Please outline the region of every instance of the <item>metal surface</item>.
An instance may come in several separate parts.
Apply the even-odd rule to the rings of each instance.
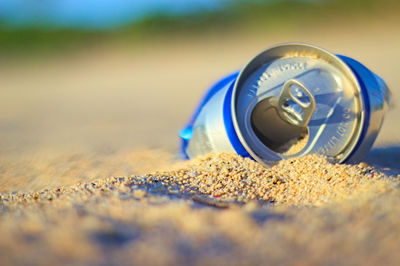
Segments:
[[[360,96],[361,90],[356,77],[348,66],[333,54],[314,46],[302,44],[286,44],[270,48],[257,56],[243,69],[238,78],[233,93],[232,112],[235,129],[242,143],[254,159],[269,164],[280,159],[304,155],[310,153],[318,153],[323,154],[337,161],[343,161],[351,152],[361,133],[364,121],[363,102]],[[255,105],[268,97],[279,97],[284,85],[289,80],[296,80],[309,89],[315,98],[316,108],[308,124],[308,142],[301,151],[293,155],[287,155],[283,153],[278,153],[273,150],[256,135],[251,125],[251,115]],[[275,124],[268,124],[272,128]]]
[[[199,114],[197,119],[193,126],[192,132],[193,132],[192,138],[187,147],[187,155],[190,157],[195,157],[198,153],[203,154],[216,151],[220,151],[235,152],[235,150],[230,142],[224,126],[223,127],[224,121],[223,107],[222,103],[228,87],[226,87],[219,91],[208,101]]]
[[[362,64],[355,60],[346,56],[338,55],[352,70],[358,78],[359,83],[362,89],[362,97],[366,103],[365,108],[363,111],[367,116],[364,128],[356,147],[355,147],[347,160],[349,162],[356,162],[364,156],[372,146],[378,134],[383,122],[385,114],[390,104],[390,91],[382,78],[372,72]]]
[[[259,54],[246,65],[239,74],[234,74],[222,80],[211,89],[187,126],[181,133],[183,153],[190,158],[209,152],[235,152],[243,156],[247,156],[269,166],[278,160],[313,153],[325,154],[330,160],[339,162],[357,160],[371,147],[380,128],[389,98],[389,92],[383,80],[356,61],[348,57],[338,56],[320,48],[307,44],[289,43],[272,47]]]

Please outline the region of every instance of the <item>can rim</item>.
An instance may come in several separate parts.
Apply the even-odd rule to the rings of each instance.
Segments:
[[[264,160],[257,155],[251,148],[242,133],[242,130],[239,125],[236,112],[236,103],[237,93],[241,85],[253,72],[257,68],[269,62],[271,58],[269,53],[275,49],[284,47],[289,48],[300,47],[314,50],[323,55],[334,60],[345,73],[347,78],[354,84],[354,88],[360,97],[360,110],[365,110],[365,103],[362,94],[361,86],[358,79],[350,67],[340,58],[336,55],[322,48],[311,44],[298,42],[288,42],[271,46],[259,53],[248,62],[241,70],[235,82],[232,93],[231,104],[232,121],[237,135],[240,141],[249,154],[257,161],[263,164],[270,165],[275,161],[283,159],[275,152],[266,147],[271,155],[275,155],[275,160]],[[364,112],[361,111],[356,132],[349,139],[347,144],[343,148],[339,154],[335,155],[336,158],[328,158],[332,161],[341,162],[345,161],[351,154],[357,144],[357,140],[361,135],[365,120]]]

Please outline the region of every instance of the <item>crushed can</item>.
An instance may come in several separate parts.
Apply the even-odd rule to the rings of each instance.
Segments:
[[[313,45],[300,43],[288,43],[270,47],[256,56],[239,72],[226,76],[209,89],[185,128],[180,131],[182,156],[189,158],[212,152],[233,152],[245,157],[250,157],[263,164],[269,166],[280,160],[307,155],[313,153],[324,155],[332,162],[355,162],[360,160],[370,149],[381,127],[390,99],[389,91],[383,79],[352,58],[334,54]]]

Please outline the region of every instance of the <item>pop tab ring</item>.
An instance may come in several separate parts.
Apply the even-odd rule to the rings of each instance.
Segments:
[[[311,93],[303,84],[296,80],[292,79],[284,83],[282,91],[279,97],[277,108],[279,113],[283,119],[292,124],[299,127],[303,127],[307,126],[316,107],[315,99]],[[298,97],[294,95],[291,89],[292,85],[298,86],[307,95],[311,102],[307,103],[301,101]],[[302,110],[302,115],[298,115],[290,109],[288,103],[291,99],[299,105]]]

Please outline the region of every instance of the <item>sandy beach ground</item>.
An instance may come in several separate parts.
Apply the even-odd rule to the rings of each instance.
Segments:
[[[397,18],[350,25],[333,23],[323,28],[297,28],[280,32],[264,32],[260,29],[181,39],[159,39],[147,44],[118,43],[104,44],[40,58],[32,57],[0,62],[0,233],[0,265],[52,264],[56,263],[108,265],[150,264],[219,265],[223,263],[238,264],[370,264],[385,263],[395,265],[400,261],[396,248],[400,245],[400,196],[398,182],[400,171],[400,77],[397,66],[400,56],[400,32]],[[353,57],[384,78],[391,90],[393,106],[389,111],[376,143],[359,166],[331,165],[322,158],[307,157],[293,162],[284,162],[270,173],[258,164],[230,155],[216,155],[192,162],[179,162],[177,133],[191,114],[203,93],[214,81],[240,68],[260,51],[271,45],[289,40],[316,44],[333,52]],[[232,179],[239,177],[250,185],[240,188],[224,181]],[[306,166],[303,173],[289,167],[292,163]],[[320,169],[332,169],[325,173]]]

